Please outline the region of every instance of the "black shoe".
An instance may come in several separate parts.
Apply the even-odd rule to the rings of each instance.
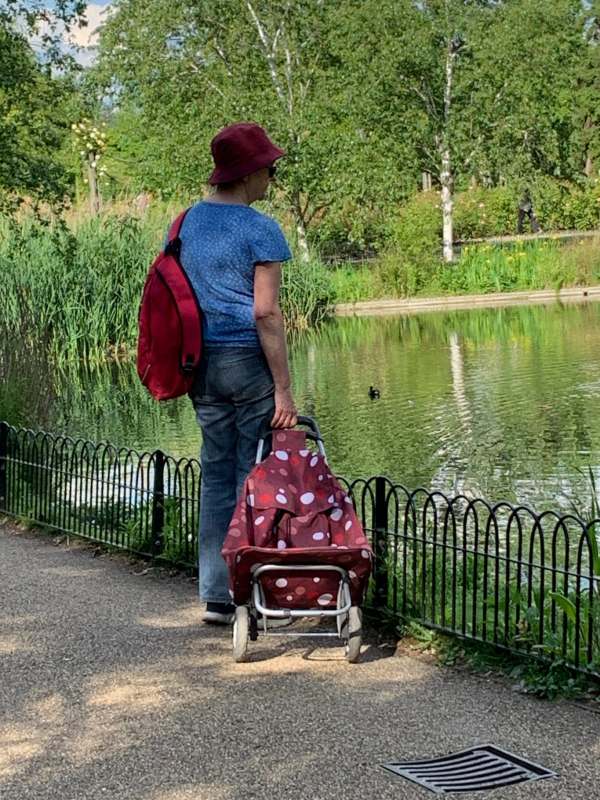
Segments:
[[[227,625],[232,623],[235,615],[235,606],[230,603],[226,603],[208,602],[206,605],[206,610],[203,616],[203,621],[207,623]]]

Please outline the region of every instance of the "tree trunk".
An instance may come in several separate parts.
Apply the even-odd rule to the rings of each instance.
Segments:
[[[101,201],[98,184],[98,179],[95,164],[95,154],[90,153],[88,157],[88,178],[90,194],[90,207],[91,213],[94,217],[100,213]]]
[[[303,263],[307,263],[310,259],[310,254],[307,240],[306,229],[306,223],[303,215],[299,193],[295,191],[293,199],[293,210],[296,229],[298,247],[300,252],[300,259]]]
[[[441,156],[442,167],[440,175],[443,230],[443,257],[445,261],[449,263],[453,261],[454,257],[453,244],[453,212],[452,179],[450,161],[450,152],[448,147],[444,147]]]
[[[449,39],[447,45],[445,70],[446,74],[446,80],[444,90],[444,126],[438,147],[441,159],[441,170],[440,174],[443,229],[443,258],[449,264],[454,260],[453,243],[453,212],[452,181],[450,143],[450,133],[449,128],[452,97],[452,86],[454,61],[456,57],[457,49],[453,41]]]
[[[584,173],[588,179],[592,176],[594,167],[593,160],[590,151],[589,132],[593,127],[593,120],[588,116],[585,121],[584,125],[586,150],[585,159]]]

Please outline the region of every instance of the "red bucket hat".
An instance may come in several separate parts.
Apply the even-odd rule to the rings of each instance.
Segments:
[[[284,156],[285,152],[273,144],[262,127],[254,123],[235,123],[221,130],[214,138],[211,143],[211,150],[215,167],[209,179],[211,185],[231,182],[270,165],[276,160]]]

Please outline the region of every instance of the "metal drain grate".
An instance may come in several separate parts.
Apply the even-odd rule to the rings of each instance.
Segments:
[[[437,794],[443,794],[491,790],[523,782],[559,776],[547,769],[492,745],[483,745],[443,757],[419,761],[390,763],[381,765],[386,769],[424,787]]]

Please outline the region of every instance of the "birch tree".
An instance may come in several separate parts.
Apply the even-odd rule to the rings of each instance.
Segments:
[[[121,0],[100,37],[99,81],[118,86],[118,104],[136,103],[142,117],[149,122],[148,131],[172,142],[165,155],[172,151],[176,136],[186,130],[185,142],[195,155],[202,146],[201,168],[208,173],[209,140],[219,127],[240,120],[251,120],[262,124],[288,155],[281,163],[278,191],[293,218],[300,252],[308,258],[307,229],[316,216],[330,204],[334,189],[334,170],[328,170],[340,147],[330,98],[326,95],[324,78],[331,66],[327,41],[333,10],[324,0],[217,0],[183,3],[175,7],[163,0]],[[199,175],[192,165],[190,173],[197,182]],[[183,154],[178,150],[177,159],[181,162]],[[170,117],[171,127],[164,127]]]

